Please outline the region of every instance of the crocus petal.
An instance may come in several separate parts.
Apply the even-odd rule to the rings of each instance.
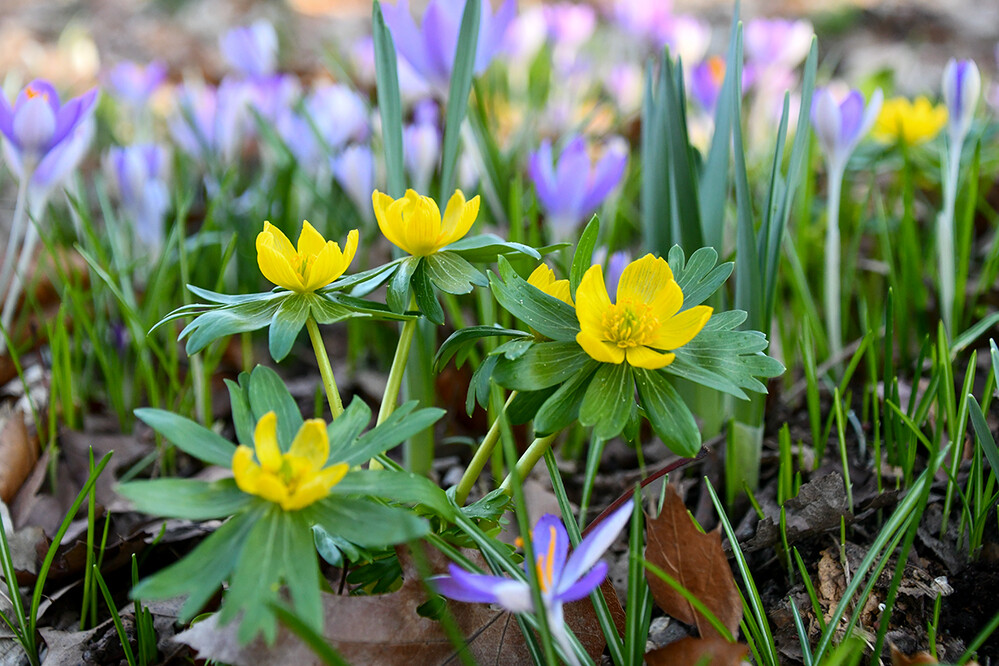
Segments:
[[[13,111],[9,103],[4,95],[0,93],[0,132],[9,140],[13,140]]]
[[[851,90],[845,99],[839,104],[840,118],[839,134],[837,143],[841,146],[851,145],[861,133],[864,112],[864,100],[862,94],[856,90]]]
[[[449,567],[450,576],[442,576],[431,579],[435,587],[441,595],[459,601],[478,603],[497,603],[496,591],[497,587],[511,583],[527,588],[526,584],[503,577],[470,573],[452,563]]]
[[[277,438],[277,417],[275,412],[271,411],[263,415],[257,423],[254,432],[254,442],[257,460],[264,471],[274,472],[281,468],[282,457]]]
[[[608,570],[608,566],[605,562],[601,561],[595,564],[591,570],[575,581],[565,581],[568,585],[564,590],[556,595],[555,599],[560,602],[567,603],[579,600],[585,598],[594,590],[600,586],[606,576]]]
[[[856,138],[856,143],[868,133],[875,122],[880,112],[883,102],[883,91],[878,87],[872,94],[864,113],[860,129]]]
[[[630,366],[651,370],[658,370],[670,364],[674,360],[675,355],[671,353],[661,353],[645,346],[635,346],[626,349],[626,359]]]
[[[577,136],[568,143],[560,155],[556,169],[556,181],[558,185],[558,202],[554,211],[547,211],[551,213],[563,213],[581,221],[584,214],[583,203],[587,190],[585,186],[589,181],[589,176],[591,164],[585,143],[582,138]]]
[[[68,102],[57,112],[55,130],[51,140],[53,145],[61,141],[81,123],[86,118],[90,116],[95,108],[98,94],[96,87],[83,95]]]
[[[56,116],[52,111],[48,102],[39,95],[26,101],[15,111],[12,124],[16,144],[22,150],[41,158],[51,145],[56,125]]]
[[[565,563],[569,545],[569,540],[564,526],[559,518],[552,514],[545,514],[536,523],[531,533],[531,541],[542,587],[546,591],[550,592],[557,589]],[[525,561],[525,569],[529,564]]]
[[[288,451],[288,455],[305,459],[317,470],[325,463],[329,454],[329,441],[325,422],[321,419],[310,419],[305,421],[298,431]]]
[[[620,303],[631,300],[643,303],[652,304],[658,295],[671,284],[676,284],[671,270],[668,264],[664,259],[656,257],[650,253],[625,267],[618,282],[617,293],[615,302]]]
[[[426,7],[421,27],[424,51],[427,55],[428,70],[424,75],[433,83],[443,88],[448,85],[457,49],[458,26],[462,16],[461,11],[449,11],[442,6],[440,0],[431,0]]]
[[[816,93],[814,98],[811,118],[815,132],[826,155],[831,157],[837,154],[837,149],[841,123],[841,117],[840,108],[832,94],[828,89],[822,89]]]
[[[410,12],[408,0],[400,0],[395,4],[383,4],[381,8],[384,19],[391,32],[394,44],[400,55],[406,59],[413,68],[424,77],[429,68],[423,46],[422,36]]]
[[[650,344],[658,349],[674,350],[688,343],[699,333],[710,318],[713,311],[711,307],[701,305],[693,307],[677,314],[662,322],[662,327]]]
[[[565,592],[573,582],[581,578],[584,573],[594,566],[604,553],[616,539],[619,533],[629,521],[633,508],[633,500],[630,500],[599,523],[578,545],[570,556],[563,572],[562,579],[564,586],[558,592]]]
[[[608,143],[603,156],[597,164],[593,171],[592,180],[588,185],[582,204],[582,210],[585,215],[595,210],[618,184],[623,176],[627,161],[627,147],[623,140],[617,139]]]
[[[77,166],[85,155],[91,144],[94,133],[95,120],[90,116],[77,126],[71,134],[49,150],[36,167],[31,182],[31,188],[35,199],[46,196],[51,189],[62,183]]]

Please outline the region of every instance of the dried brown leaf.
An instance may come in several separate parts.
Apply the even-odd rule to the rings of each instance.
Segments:
[[[730,643],[719,637],[706,638],[686,637],[645,654],[646,663],[650,666],[669,666],[688,665],[692,666],[696,664],[703,666],[739,666],[748,652],[748,646],[740,643]]]
[[[737,637],[742,615],[742,602],[726,557],[722,550],[720,533],[717,529],[709,533],[700,532],[689,516],[683,502],[671,486],[667,494],[659,517],[646,519],[647,548],[646,558],[674,578],[707,607]],[[703,638],[720,637],[718,633],[705,618],[683,597],[650,570],[646,574],[654,599],[661,609],[671,616],[688,624],[696,624]]]
[[[891,654],[892,666],[914,666],[920,664],[939,664],[939,661],[931,656],[928,652],[924,651],[918,652],[914,654],[908,655],[903,654],[895,645],[891,645]]]
[[[24,414],[19,411],[6,411],[0,415],[0,500],[6,503],[11,501],[32,470],[38,458],[38,449],[37,440],[29,436],[24,420]]]

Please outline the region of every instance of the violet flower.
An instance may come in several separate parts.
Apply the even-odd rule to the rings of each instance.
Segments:
[[[371,193],[375,188],[375,164],[374,157],[369,147],[362,145],[351,145],[342,151],[339,156],[332,160],[332,168],[335,179],[365,218],[371,219]]]
[[[592,6],[565,2],[543,6],[543,13],[546,23],[548,33],[557,46],[563,46],[572,50],[577,49],[593,35],[596,25],[596,12]]]
[[[223,162],[228,163],[234,159],[238,148],[239,130],[236,82],[227,79],[218,87],[205,85],[197,86],[181,86],[178,90],[176,111],[168,124],[174,140],[183,152],[203,163]]]
[[[112,147],[106,156],[105,167],[119,196],[125,216],[133,223],[137,239],[146,247],[156,252],[162,245],[164,237],[164,221],[170,206],[170,199],[166,183],[169,164],[168,150],[164,146],[154,143]]]
[[[271,75],[276,71],[278,50],[278,41],[277,34],[272,24],[262,18],[249,26],[231,29],[222,36],[219,43],[221,53],[229,65],[235,70],[247,78],[257,78]]]
[[[154,61],[144,66],[129,60],[116,65],[108,71],[106,75],[107,81],[118,98],[135,107],[144,106],[155,90],[164,82],[168,70],[162,61]]]
[[[598,587],[606,577],[608,566],[600,558],[628,522],[633,508],[633,501],[629,501],[602,521],[588,536],[581,540],[568,559],[569,539],[562,521],[551,513],[543,515],[535,525],[530,536],[533,553],[536,559],[534,564],[549,629],[571,665],[578,663],[564,621],[563,604],[585,598]],[[450,575],[432,577],[430,581],[441,595],[457,601],[496,604],[511,612],[520,613],[536,611],[528,582],[497,576],[470,573],[454,564],[449,566]]]
[[[869,104],[865,107],[863,95],[858,90],[850,90],[846,96],[838,99],[828,87],[816,91],[811,109],[811,119],[814,130],[825,155],[831,171],[844,169],[847,160],[862,138],[868,133],[879,114],[883,100],[883,93],[879,88],[872,94]]]
[[[770,19],[759,18],[748,21],[745,28],[745,52],[747,60],[755,66],[773,66],[783,69],[793,69],[803,62],[809,51],[814,31],[811,23],[806,20]]]
[[[300,167],[309,172],[315,172],[321,164],[328,162],[328,155],[338,151],[349,142],[365,142],[369,134],[368,109],[363,99],[348,86],[337,84],[327,84],[315,88],[304,101],[304,115],[290,108],[280,111],[275,125],[278,132],[297,160]]]
[[[414,123],[405,126],[403,132],[404,166],[412,181],[415,189],[420,192],[429,191],[430,183],[438,165],[441,148],[441,133],[438,126],[439,116],[436,105],[431,100],[426,100],[417,106],[414,112]]]
[[[942,83],[944,99],[948,109],[948,115],[949,135],[952,142],[961,144],[969,131],[975,110],[981,90],[981,76],[977,66],[973,60],[958,60],[951,58],[948,62],[944,70]]]
[[[466,0],[430,0],[419,28],[411,15],[408,0],[400,0],[396,5],[382,4],[383,17],[391,31],[396,49],[431,86],[440,96],[447,93],[456,54],[460,26]],[[474,67],[474,72],[479,75],[486,69],[501,46],[506,31],[516,13],[516,0],[505,0],[494,15],[489,0],[479,0],[481,4],[479,31]]]
[[[556,165],[553,159],[551,142],[545,139],[536,152],[531,155],[528,167],[529,174],[534,184],[540,204],[546,215],[553,239],[560,240],[567,238],[578,225],[599,206],[621,180],[626,165],[628,152],[624,140],[616,137],[607,142],[600,160],[595,165],[591,161],[583,137],[577,136],[570,140],[562,151]]]
[[[720,56],[714,56],[692,67],[689,78],[690,93],[704,111],[709,114],[714,114],[719,94],[724,81],[725,69],[725,62]]]

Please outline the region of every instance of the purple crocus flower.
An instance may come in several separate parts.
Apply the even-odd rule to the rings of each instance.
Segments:
[[[614,5],[614,15],[617,23],[622,29],[630,34],[653,44],[657,47],[661,47],[665,42],[663,38],[670,30],[670,25],[673,18],[672,3],[666,0],[657,1],[641,0],[617,0]]]
[[[568,557],[569,539],[562,521],[552,514],[542,515],[531,532],[532,549],[536,560],[534,564],[549,628],[571,664],[578,663],[566,630],[562,604],[585,598],[602,583],[609,567],[599,559],[615,540],[631,516],[634,501],[629,501],[605,519],[586,537]],[[449,568],[450,574],[429,579],[441,595],[458,601],[496,604],[513,613],[535,612],[531,590],[527,582],[494,575],[472,574],[453,564]],[[524,566],[529,566],[525,559]]]
[[[345,149],[332,162],[333,173],[337,182],[351,199],[357,208],[366,217],[371,216],[371,194],[374,189],[375,171],[375,164],[374,157],[369,147],[362,145],[351,145]]]
[[[157,251],[162,246],[164,235],[164,221],[170,205],[166,181],[170,155],[164,146],[152,143],[120,147],[112,147],[107,154],[105,163],[112,182],[119,195],[124,213],[134,224],[136,236],[143,245]]]
[[[257,78],[271,75],[276,71],[278,48],[277,34],[272,24],[262,18],[249,26],[230,29],[220,39],[220,50],[227,63],[235,70],[247,78]]]
[[[183,86],[178,89],[177,110],[169,124],[172,136],[182,151],[202,162],[217,160],[230,163],[235,157],[238,141],[238,106],[234,101],[236,95],[232,84],[224,81],[220,87],[204,85],[198,86]]]
[[[136,107],[144,105],[152,94],[164,81],[168,70],[162,61],[154,61],[144,66],[129,60],[116,65],[107,72],[107,80],[118,98]]]
[[[391,31],[396,49],[431,86],[439,94],[444,95],[448,88],[457,48],[459,30],[466,0],[430,0],[419,29],[411,15],[408,0],[400,0],[396,5],[382,4],[382,10],[385,20]],[[494,15],[489,0],[478,0],[482,3],[474,71],[480,75],[488,66],[502,44],[505,33],[516,13],[516,0],[505,0]]]
[[[858,90],[850,90],[843,98],[837,98],[829,88],[823,88],[816,92],[811,109],[811,119],[814,130],[827,159],[831,171],[842,172],[850,155],[860,141],[869,131],[879,114],[883,100],[883,92],[879,89],[875,90],[865,110],[864,97]]]
[[[544,140],[536,153],[531,154],[528,170],[551,229],[552,236],[557,239],[564,239],[590,214],[600,205],[622,178],[627,160],[628,149],[623,139],[615,137],[606,144],[602,157],[595,165],[591,162],[583,137],[577,136],[570,140],[561,153],[556,164],[553,159],[551,142]]]
[[[689,77],[690,93],[706,113],[713,114],[724,81],[725,69],[725,62],[720,56],[714,56],[693,67]]]
[[[38,79],[28,84],[18,95],[13,106],[9,105],[5,97],[0,94],[0,132],[3,136],[5,153],[9,166],[19,179],[27,173],[32,174],[31,186],[51,185],[75,167],[89,143],[93,129],[91,120],[96,104],[98,92],[94,89],[62,105],[54,87],[48,82]]]
[[[576,49],[584,43],[593,35],[596,25],[596,11],[588,5],[575,4],[567,2],[561,2],[555,4],[543,6],[543,11],[549,36],[553,39],[557,46],[563,46],[570,49]]]
[[[961,144],[969,131],[981,89],[981,79],[979,69],[973,60],[957,60],[952,58],[948,61],[943,74],[943,96],[948,109],[948,116],[949,134],[952,142]]]
[[[776,18],[772,19],[759,18],[751,20],[746,24],[744,41],[747,60],[757,66],[774,66],[786,69],[792,69],[798,66],[806,57],[810,48],[814,31],[811,23],[806,20],[792,20]]]
[[[439,162],[441,147],[441,134],[438,124],[438,111],[434,102],[426,99],[414,109],[414,123],[408,125],[403,129],[404,165],[417,191],[424,192],[428,191],[431,180]]]

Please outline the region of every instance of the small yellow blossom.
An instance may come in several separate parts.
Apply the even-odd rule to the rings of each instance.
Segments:
[[[944,105],[933,106],[925,96],[921,96],[910,102],[907,98],[899,97],[888,100],[884,103],[872,131],[873,137],[884,143],[902,142],[911,146],[919,145],[933,139],[947,123],[948,113]]]
[[[591,266],[584,275],[576,292],[576,306],[581,330],[575,339],[587,354],[599,362],[620,364],[626,360],[631,366],[648,369],[659,369],[671,363],[676,356],[667,350],[674,350],[690,342],[706,324],[713,310],[706,306],[696,306],[682,312],[683,294],[666,260],[649,254],[628,265],[622,272],[617,289],[616,303],[612,303],[608,294],[600,265]]]
[[[296,249],[282,231],[268,222],[264,222],[264,228],[256,238],[257,261],[261,273],[274,284],[299,293],[307,293],[328,285],[343,274],[355,255],[358,244],[358,230],[350,230],[343,252],[336,242],[326,240],[308,221],[304,221]]]
[[[327,496],[331,488],[342,480],[350,467],[344,462],[324,468],[329,452],[329,443],[325,421],[318,419],[306,420],[296,435],[288,452],[281,454],[276,433],[277,415],[272,411],[260,418],[254,432],[254,443],[257,462],[254,462],[254,450],[242,445],[237,448],[232,461],[233,474],[238,487],[245,493],[256,495],[279,505],[286,511],[299,510]]]
[[[546,294],[564,302],[574,307],[574,303],[570,291],[570,285],[568,280],[556,280],[554,273],[547,265],[541,263],[532,273],[528,279],[528,283]]]
[[[410,188],[403,197],[395,200],[390,196],[375,190],[372,195],[373,208],[379,228],[388,240],[401,249],[414,256],[427,256],[460,239],[468,233],[477,216],[479,208],[479,199],[477,195],[467,202],[461,190],[456,190],[447,205],[442,219],[438,205],[432,198],[420,195]]]

